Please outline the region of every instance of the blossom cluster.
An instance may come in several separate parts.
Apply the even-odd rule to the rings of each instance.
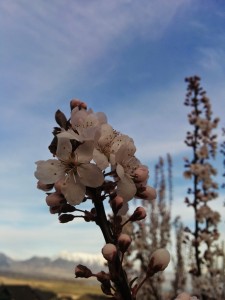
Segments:
[[[197,75],[186,79],[188,84],[185,105],[190,107],[191,111],[188,116],[188,121],[193,130],[187,132],[185,141],[186,145],[192,149],[192,159],[185,158],[185,168],[184,177],[192,181],[192,185],[188,190],[188,195],[185,199],[185,203],[194,210],[195,226],[193,232],[187,227],[187,232],[191,233],[191,245],[194,251],[194,260],[191,264],[190,272],[192,275],[194,288],[196,285],[196,291],[207,299],[219,299],[219,296],[212,298],[208,295],[215,293],[215,287],[219,280],[215,281],[215,286],[211,284],[215,278],[215,274],[220,273],[217,262],[218,258],[222,253],[220,248],[217,242],[219,237],[219,233],[217,227],[220,220],[220,216],[219,212],[215,211],[211,208],[211,202],[218,197],[218,184],[213,180],[218,173],[212,164],[212,159],[216,158],[217,148],[217,136],[214,132],[218,125],[219,119],[212,117],[212,110],[210,101],[205,92],[200,85],[200,79]],[[207,292],[204,296],[206,287],[207,287]]]
[[[114,130],[112,126],[108,124],[106,115],[101,112],[95,113],[92,109],[88,109],[85,103],[78,100],[71,100],[71,115],[68,121],[62,112],[58,110],[55,117],[57,122],[60,127],[55,127],[53,132],[54,138],[49,148],[55,158],[44,161],[42,160],[36,162],[37,166],[35,176],[39,181],[37,186],[45,191],[54,187],[55,191],[47,200],[47,204],[51,207],[59,207],[63,200],[62,195],[69,205],[78,205],[88,198],[90,188],[101,188],[101,193],[102,197],[111,197],[120,196],[123,200],[123,208],[121,208],[121,213],[126,213],[128,209],[128,201],[135,197],[148,200],[156,198],[155,190],[147,185],[149,174],[148,167],[141,164],[140,160],[135,157],[136,148],[133,139],[126,135]],[[110,174],[111,180],[106,179]],[[56,208],[54,212],[58,212]]]
[[[151,255],[144,278],[140,275],[139,283],[135,283],[137,276],[128,283],[128,277],[123,267],[123,258],[132,242],[132,236],[123,232],[125,225],[142,220],[147,216],[144,208],[140,206],[136,208],[132,214],[128,214],[128,202],[134,198],[142,199],[143,202],[155,200],[156,196],[156,190],[148,185],[149,173],[148,167],[142,164],[135,155],[136,149],[132,138],[114,129],[108,122],[106,115],[102,112],[95,112],[87,107],[86,103],[79,100],[70,100],[71,114],[68,120],[62,112],[58,110],[55,115],[55,120],[59,126],[53,128],[53,140],[48,148],[54,157],[47,160],[40,160],[36,162],[37,167],[34,175],[38,180],[37,187],[47,193],[46,201],[51,213],[58,213],[60,222],[64,223],[72,221],[75,217],[81,217],[88,222],[95,222],[101,229],[105,242],[102,253],[107,262],[109,273],[101,271],[95,275],[86,266],[78,265],[75,270],[76,277],[88,278],[94,276],[101,284],[102,291],[106,294],[120,300],[124,299],[129,300],[136,299],[136,295],[140,288],[147,279],[156,273],[165,269],[170,262],[170,254],[166,249],[158,247]],[[89,211],[77,208],[81,203],[89,200],[95,206]],[[106,216],[104,200],[108,200],[113,213]],[[79,215],[70,214],[78,211]]]

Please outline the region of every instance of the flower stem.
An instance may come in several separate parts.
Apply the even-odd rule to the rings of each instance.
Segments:
[[[108,263],[109,270],[112,282],[114,282],[116,289],[117,292],[119,293],[120,297],[119,299],[124,300],[131,300],[133,299],[130,288],[128,284],[126,273],[122,267],[121,269],[121,261],[119,255],[120,254],[117,254],[114,261]],[[103,203],[101,199],[99,191],[95,188],[95,193],[93,193],[93,198],[92,198],[96,211],[96,223],[100,228],[103,234],[106,243],[110,243],[115,244],[115,240],[105,213],[105,211]]]

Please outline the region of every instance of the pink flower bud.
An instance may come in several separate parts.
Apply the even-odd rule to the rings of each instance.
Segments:
[[[61,204],[65,201],[65,197],[64,199],[63,195],[59,194],[55,192],[51,194],[46,197],[46,202],[48,206],[57,206]]]
[[[101,271],[97,273],[96,276],[98,281],[102,283],[107,282],[110,280],[110,276],[109,274],[104,272],[105,271]]]
[[[120,209],[121,209],[123,205],[123,201],[124,202],[122,197],[117,195],[116,197],[111,200],[110,199],[110,204],[112,208],[114,214],[117,214]]]
[[[150,277],[151,276],[160,271],[163,271],[168,265],[170,261],[170,254],[167,249],[162,248],[161,249],[155,250],[151,255],[147,271],[147,273]]]
[[[52,189],[54,185],[52,184],[45,184],[39,181],[37,183],[37,188],[41,190],[46,192],[52,190]]]
[[[71,221],[76,217],[74,215],[70,214],[61,214],[59,217],[60,224],[61,223],[66,223]]]
[[[156,190],[153,188],[149,186],[146,186],[144,191],[143,191],[139,193],[137,193],[137,197],[141,198],[139,199],[150,200],[150,201],[156,199],[157,193],[156,195]]]
[[[95,221],[96,217],[95,214],[92,213],[92,212],[85,210],[84,214],[85,212],[84,219],[86,222]]]
[[[117,241],[118,245],[119,248],[122,253],[125,253],[130,245],[132,241],[131,237],[128,235],[123,233],[121,234],[120,235]]]
[[[80,265],[76,266],[75,271],[76,278],[88,278],[92,276],[93,275],[90,269],[83,265],[79,264]]]
[[[186,293],[187,292],[183,292],[178,295],[177,296],[175,300],[190,300],[191,298],[190,294]]]
[[[117,253],[117,249],[115,245],[110,243],[108,243],[102,248],[102,252],[103,256],[107,261],[112,262],[115,258]]]
[[[149,176],[149,170],[147,166],[143,165],[140,166],[135,170],[134,175],[135,176],[134,181],[137,182],[143,182],[147,180]]]
[[[77,99],[72,99],[70,102],[70,104],[71,110],[78,106],[81,108],[86,109],[87,109],[87,105],[86,103],[81,101]]]
[[[51,214],[54,214],[62,212],[61,211],[61,206],[50,206],[49,210]]]
[[[63,179],[58,180],[56,183],[55,181],[54,187],[57,193],[62,193],[61,189],[62,189],[63,184],[65,180]]]
[[[142,190],[143,189],[144,190],[147,185],[148,180],[144,180],[146,181],[136,182],[135,183],[136,188]]]
[[[137,207],[134,212],[129,219],[132,222],[142,220],[146,217],[146,212],[144,208],[142,207]]]

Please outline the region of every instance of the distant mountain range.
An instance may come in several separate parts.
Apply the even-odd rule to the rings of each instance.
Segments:
[[[16,260],[9,257],[3,253],[0,253],[0,274],[7,274],[17,276],[24,275],[37,278],[39,277],[65,279],[71,279],[71,280],[75,277],[74,272],[75,268],[78,264],[82,264],[87,266],[94,273],[98,272],[105,269],[103,261],[97,257],[91,256],[79,255],[73,254],[71,257],[68,253],[64,252],[56,258],[52,259],[48,257],[42,257],[34,256],[29,259],[25,260]]]

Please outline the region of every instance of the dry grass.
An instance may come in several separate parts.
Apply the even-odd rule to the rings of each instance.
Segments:
[[[66,295],[76,297],[73,299],[76,299],[81,296],[88,294],[102,295],[102,293],[99,285],[96,284],[96,285],[85,279],[81,280],[75,279],[72,281],[55,280],[49,279],[50,280],[42,279],[23,278],[21,277],[17,278],[2,276],[0,276],[0,284],[26,285],[43,290],[51,291],[56,293],[59,295]]]

